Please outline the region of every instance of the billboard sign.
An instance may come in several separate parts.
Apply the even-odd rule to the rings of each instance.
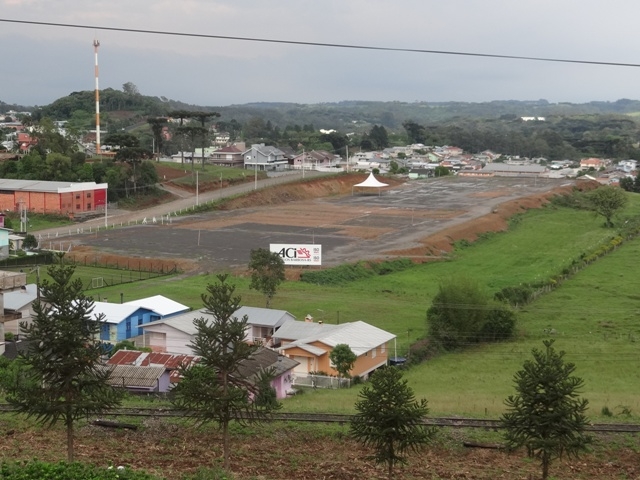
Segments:
[[[322,253],[322,247],[318,244],[270,244],[270,251],[279,255],[283,260],[285,265],[321,265]]]

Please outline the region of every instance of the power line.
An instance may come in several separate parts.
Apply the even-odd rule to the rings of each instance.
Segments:
[[[278,44],[306,46],[336,48],[396,52],[428,54],[502,59],[562,63],[607,66],[630,67],[639,68],[640,64],[632,63],[598,61],[514,55],[508,55],[472,52],[391,47],[317,42],[311,42],[250,37],[244,37],[178,32],[162,30],[151,30],[135,28],[125,28],[91,25],[33,21],[0,18],[0,22],[8,23],[69,28],[98,30],[133,33],[212,39]]]

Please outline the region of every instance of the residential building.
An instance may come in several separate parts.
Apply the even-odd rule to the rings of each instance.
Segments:
[[[243,144],[241,149],[238,145],[231,145],[215,150],[207,160],[208,163],[215,165],[228,167],[243,168],[244,166],[244,154],[245,150]]]
[[[259,144],[253,144],[250,149],[244,152],[244,165],[245,169],[255,169],[263,171],[272,170],[278,170],[285,169],[289,163],[287,158],[283,151],[273,146],[267,146],[263,143]]]
[[[145,299],[119,304],[98,301],[94,303],[92,315],[96,319],[102,317],[104,322],[101,327],[100,338],[103,342],[114,344],[118,342],[142,335],[144,325],[188,311],[188,307],[173,301],[165,297],[159,295]]]
[[[292,160],[292,166],[295,168],[300,169],[304,167],[304,169],[314,169],[317,167],[332,167],[340,162],[340,157],[323,150],[316,151],[304,152],[302,154],[295,156]]]
[[[193,322],[195,318],[203,318],[209,321],[215,321],[215,317],[204,309],[183,313],[148,324],[144,323],[143,330],[144,334],[141,346],[149,347],[155,352],[167,352],[177,354],[193,354],[190,345],[197,331]],[[233,314],[235,318],[241,319],[247,316],[247,326],[245,339],[247,343],[271,347],[275,345],[274,335],[278,328],[286,322],[296,318],[288,312],[281,310],[242,306]]]
[[[20,335],[20,323],[24,322],[25,324],[30,325],[31,323],[33,312],[32,304],[37,298],[38,289],[36,284],[28,284],[21,288],[11,291],[4,294],[4,329],[5,333],[11,333],[15,335]]]
[[[390,344],[397,336],[362,321],[351,322],[338,325],[324,324],[320,322],[307,321],[303,322],[290,320],[283,324],[275,333],[280,343],[279,352],[300,363],[294,368],[294,373],[307,374],[314,372],[324,372],[330,375],[339,375],[330,360],[329,356],[334,347],[339,344],[347,344],[356,355],[357,359],[350,373],[353,377],[366,377],[374,370],[386,365],[389,355],[389,348],[394,346]]]

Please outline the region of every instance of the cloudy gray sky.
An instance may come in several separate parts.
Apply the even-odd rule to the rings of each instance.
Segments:
[[[0,101],[41,106],[73,91],[94,89],[94,38],[99,39],[100,87],[120,89],[125,82],[134,82],[143,94],[166,97],[200,105],[223,106],[257,101],[311,103],[351,100],[400,101],[448,101],[535,100],[543,98],[553,102],[614,101],[621,98],[639,99],[640,68],[575,64],[266,43],[219,39],[183,37],[0,22],[0,41],[3,53],[0,65]],[[639,0],[337,0],[112,0],[105,2],[70,0],[0,0],[0,19],[164,31],[210,35],[339,44],[640,64],[640,43],[635,39],[640,11]]]

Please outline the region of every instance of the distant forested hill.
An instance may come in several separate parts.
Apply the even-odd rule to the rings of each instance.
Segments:
[[[258,117],[282,129],[289,125],[312,125],[316,128],[333,128],[344,132],[368,130],[372,125],[381,125],[393,131],[401,131],[403,122],[412,121],[422,125],[436,125],[462,119],[505,119],[521,117],[543,117],[610,114],[640,114],[640,101],[624,99],[613,102],[595,101],[581,104],[565,103],[551,103],[545,100],[529,101],[496,101],[480,103],[458,102],[396,102],[346,101],[334,103],[306,104],[264,102],[225,106],[205,106],[193,105],[161,97],[153,97],[108,88],[100,92],[101,111],[106,113],[127,112],[129,117],[161,116],[172,110],[218,111],[222,115],[220,120],[228,122],[233,119],[243,124],[253,118]],[[94,91],[80,91],[61,98],[51,104],[35,110],[36,119],[46,116],[58,120],[67,120],[89,116],[94,112],[95,96]],[[6,104],[0,102],[0,113]]]

